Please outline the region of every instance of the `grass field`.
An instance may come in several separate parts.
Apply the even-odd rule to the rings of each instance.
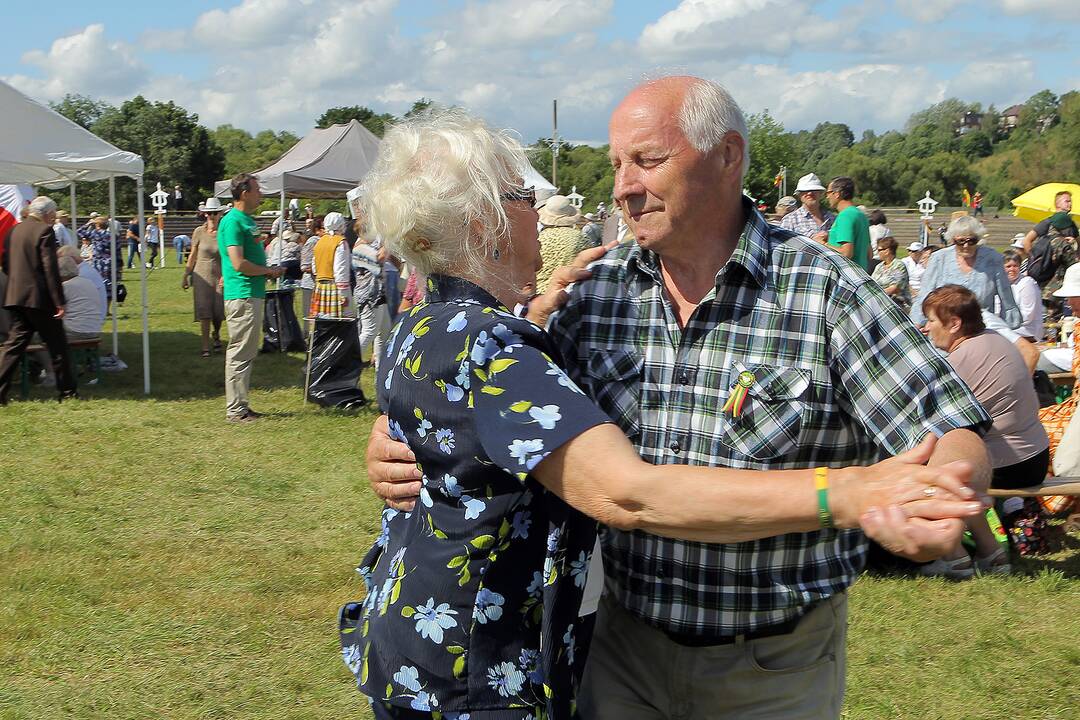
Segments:
[[[132,368],[106,377],[102,386],[79,388],[86,400],[58,405],[43,388],[35,388],[30,402],[12,402],[0,415],[0,718],[370,718],[370,713],[337,655],[336,607],[360,593],[353,566],[375,536],[379,504],[367,490],[362,458],[373,410],[352,417],[301,405],[301,355],[260,356],[255,364],[253,406],[272,417],[244,427],[224,423],[222,355],[202,360],[189,297],[179,289],[180,271],[172,267],[153,272],[150,282],[154,393],[143,397],[138,309],[133,301],[121,310],[121,356]],[[959,583],[901,577],[865,577],[852,589],[847,718],[1074,718],[1080,703],[1080,542],[1074,536],[1062,554],[1022,564],[1014,576]],[[128,275],[131,298],[139,298],[139,279]]]

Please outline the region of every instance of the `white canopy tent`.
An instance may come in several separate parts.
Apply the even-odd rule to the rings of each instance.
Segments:
[[[145,233],[143,180],[144,164],[141,156],[120,150],[77,124],[31,99],[0,80],[0,107],[4,108],[0,121],[0,183],[23,183],[54,188],[68,186],[70,190],[72,231],[76,230],[76,205],[75,182],[109,179],[110,217],[115,217],[115,177],[131,177],[136,180],[140,243],[145,244]],[[140,263],[142,282],[142,317],[144,392],[150,393],[148,310],[145,264]],[[118,335],[116,311],[116,226],[110,222],[112,253],[113,353],[118,353]]]

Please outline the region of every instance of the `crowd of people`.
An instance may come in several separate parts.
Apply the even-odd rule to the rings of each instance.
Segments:
[[[192,292],[203,358],[222,347],[225,325],[225,418],[238,424],[259,420],[248,397],[270,278],[299,291],[304,319],[352,323],[361,354],[371,345],[380,415],[368,442],[368,479],[387,505],[378,537],[359,566],[368,594],[339,613],[342,654],[378,718],[652,718],[668,707],[687,717],[839,717],[844,692],[848,589],[865,565],[870,541],[917,564],[920,573],[960,579],[1010,571],[1010,562],[979,497],[989,488],[1027,487],[1054,473],[1080,472],[1080,425],[1068,442],[1080,391],[1041,409],[1035,382],[1045,332],[1067,328],[1065,311],[1080,312],[1080,267],[1070,194],[1059,194],[1054,212],[1002,254],[988,247],[980,213],[957,212],[940,234],[944,247],[912,242],[903,258],[883,211],[858,208],[853,179],[806,174],[769,219],[741,192],[749,159],[747,126],[735,100],[715,82],[670,76],[636,87],[615,109],[609,125],[615,204],[585,215],[562,194],[539,197],[522,182],[525,154],[518,141],[458,108],[435,108],[388,129],[352,214],[289,211],[265,234],[253,217],[263,198],[257,176],[242,172],[230,181],[231,208],[212,197],[200,204],[181,283]],[[61,223],[55,201],[39,196],[3,242],[4,301],[11,323],[0,351],[0,403],[6,403],[15,367],[35,332],[41,337],[61,400],[77,395],[68,342],[99,333],[123,265],[110,246],[119,229],[100,215],[78,230],[82,252]],[[139,249],[139,224],[127,227],[128,265]],[[1005,525],[1034,507],[997,506]],[[1072,370],[1080,373],[1080,343],[1074,343]]]

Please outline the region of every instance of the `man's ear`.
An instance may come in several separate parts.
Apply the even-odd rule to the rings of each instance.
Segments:
[[[724,161],[726,168],[740,170],[744,159],[745,153],[746,141],[740,134],[733,130],[729,130],[725,135],[718,149]]]

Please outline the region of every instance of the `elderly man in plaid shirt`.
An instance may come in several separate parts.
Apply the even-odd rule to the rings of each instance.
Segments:
[[[825,188],[816,174],[810,173],[799,179],[795,192],[801,203],[800,207],[789,213],[782,219],[780,226],[799,235],[810,238],[822,244],[827,243],[830,227],[837,216],[820,205],[825,192]]]
[[[698,78],[668,77],[633,90],[616,110],[609,125],[616,197],[637,242],[612,251],[592,266],[592,279],[577,284],[549,327],[579,385],[610,415],[649,461],[771,470],[869,463],[912,447],[929,434],[939,436],[930,465],[965,459],[974,464],[975,485],[986,487],[990,469],[980,435],[990,418],[948,365],[873,281],[846,258],[798,235],[770,225],[740,192],[748,160],[746,127],[740,110],[723,88]],[[583,683],[579,712],[586,718],[826,718],[840,715],[845,677],[846,592],[864,565],[868,541],[860,531],[825,528],[812,532],[785,532],[760,540],[725,545],[675,541],[641,532],[605,531],[603,546],[605,592]],[[372,485],[404,476],[390,474],[389,450],[368,450]],[[924,542],[915,559],[939,556],[959,535],[943,538],[920,525]],[[894,506],[863,518],[864,529],[906,520]],[[734,407],[728,401],[736,392],[744,399]],[[754,508],[747,507],[747,523],[754,524]]]

